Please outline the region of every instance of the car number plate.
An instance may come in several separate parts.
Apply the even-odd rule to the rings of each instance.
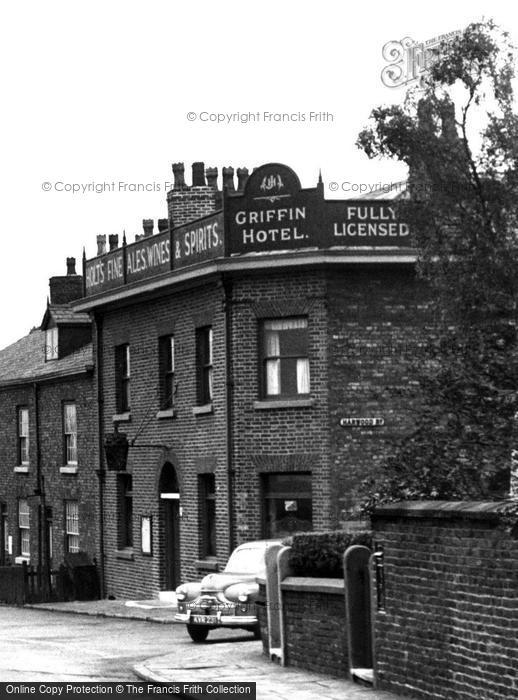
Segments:
[[[216,615],[192,615],[192,622],[196,624],[217,624],[218,620]]]

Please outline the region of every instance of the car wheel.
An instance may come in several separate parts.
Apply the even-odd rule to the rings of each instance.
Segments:
[[[209,628],[201,625],[187,624],[187,631],[193,642],[198,643],[203,643],[207,638],[209,632]]]
[[[253,630],[254,639],[259,640],[261,639],[261,632],[260,625],[258,624],[253,628],[252,632]]]

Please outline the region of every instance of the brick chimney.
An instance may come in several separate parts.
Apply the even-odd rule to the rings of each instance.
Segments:
[[[97,256],[102,255],[106,253],[106,235],[104,234],[100,234],[98,235],[97,236]]]
[[[249,172],[247,168],[238,168],[237,171],[238,183],[237,190],[241,192],[244,190],[247,181],[249,176]]]
[[[118,234],[110,234],[109,237],[109,251],[111,251],[116,250],[119,246],[119,238]]]
[[[192,164],[192,185],[188,186],[185,182],[184,175],[184,163],[174,163],[172,167],[174,175],[174,188],[167,193],[168,212],[172,225],[176,227],[212,213],[220,208],[220,194],[212,183],[206,185],[204,164],[200,161]]]
[[[66,304],[83,296],[83,280],[81,275],[76,275],[75,268],[76,261],[74,257],[67,258],[67,276],[54,276],[49,279],[50,297],[50,304]]]
[[[166,218],[160,218],[162,219],[158,219],[158,229],[159,233],[166,232],[169,228],[169,220]]]
[[[149,237],[153,235],[154,224],[154,220],[152,219],[143,219],[142,223],[143,225],[144,237]]]

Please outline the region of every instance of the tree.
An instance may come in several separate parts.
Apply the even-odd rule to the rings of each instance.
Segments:
[[[417,274],[430,285],[436,306],[436,331],[428,340],[427,358],[417,369],[422,406],[412,432],[394,443],[386,460],[381,478],[368,484],[369,496],[367,507],[377,501],[407,498],[480,498],[508,495],[509,471],[514,438],[514,417],[518,409],[517,309],[518,276],[518,116],[514,113],[513,78],[513,50],[506,33],[490,22],[470,24],[459,36],[437,48],[435,61],[421,86],[408,92],[403,106],[380,107],[372,111],[370,126],[359,134],[357,144],[370,158],[389,157],[405,162],[409,169],[407,199],[401,202],[402,212],[415,232],[418,257]]]

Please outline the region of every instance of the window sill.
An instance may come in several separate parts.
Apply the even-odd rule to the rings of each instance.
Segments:
[[[116,423],[121,422],[130,422],[131,420],[131,413],[130,411],[118,414],[114,414],[112,417],[112,422]]]
[[[315,402],[314,398],[293,398],[287,399],[269,399],[254,401],[254,410],[264,410],[282,408],[302,408],[314,406]]]
[[[120,550],[116,550],[115,554],[117,559],[121,559],[133,561],[134,559],[134,555],[133,548],[125,548]]]
[[[169,419],[176,418],[177,414],[175,409],[171,408],[169,409],[159,410],[156,414],[156,418],[160,420],[165,419]]]
[[[213,412],[213,406],[212,402],[201,406],[197,406],[193,407],[192,411],[194,416],[212,414]]]
[[[19,473],[28,474],[29,472],[29,466],[27,465],[19,465],[14,467],[14,471],[15,473]]]
[[[212,571],[217,572],[219,569],[219,565],[217,559],[213,558],[208,558],[206,559],[200,559],[195,562],[195,566],[197,570]]]
[[[60,473],[63,474],[77,474],[78,472],[78,466],[76,465],[68,465],[60,467]]]
[[[25,563],[29,564],[30,562],[30,557],[26,556],[16,556],[14,560],[15,564],[21,564]]]

